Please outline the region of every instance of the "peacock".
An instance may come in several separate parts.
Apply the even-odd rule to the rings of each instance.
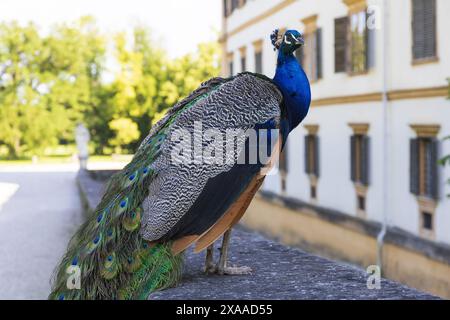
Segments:
[[[222,274],[246,274],[252,271],[249,267],[227,266],[227,259],[231,228],[240,220],[286,142],[289,134],[307,115],[311,100],[310,84],[305,73],[293,53],[305,44],[301,33],[291,29],[282,34],[276,29],[271,35],[272,44],[278,53],[276,72],[274,79],[258,74],[246,72],[227,78],[214,78],[204,83],[187,97],[172,107],[160,121],[155,124],[138,148],[131,162],[109,179],[102,198],[94,212],[72,237],[65,254],[56,268],[49,298],[58,300],[87,299],[147,299],[151,292],[175,286],[182,277],[184,251],[193,244],[195,253],[206,250],[205,272]],[[237,133],[233,138],[232,149],[236,151],[220,153],[219,148],[225,146],[225,140],[206,138],[206,132],[214,132],[216,136],[228,134],[230,130]],[[213,245],[223,235],[223,240],[218,263],[213,262]],[[79,270],[80,288],[70,286],[74,269]],[[256,161],[249,161],[254,150],[258,153]],[[262,149],[268,149],[268,157],[260,157]],[[252,139],[248,133],[253,130],[258,139]],[[192,147],[192,140],[199,142]],[[198,149],[211,150],[202,153]]]

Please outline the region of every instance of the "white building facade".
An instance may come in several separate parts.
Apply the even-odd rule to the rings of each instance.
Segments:
[[[446,182],[450,177],[450,169],[437,165],[437,160],[450,152],[450,142],[442,139],[450,134],[450,104],[447,79],[450,75],[450,21],[447,16],[450,11],[450,1],[445,0],[237,0],[225,0],[222,42],[224,50],[223,74],[235,74],[242,71],[260,72],[270,77],[275,74],[276,58],[269,36],[273,29],[296,29],[305,34],[306,46],[298,56],[310,78],[313,98],[311,109],[306,119],[290,136],[281,173],[266,178],[262,191],[305,202],[318,207],[329,208],[357,218],[399,228],[417,236],[438,243],[450,244],[450,189]]]

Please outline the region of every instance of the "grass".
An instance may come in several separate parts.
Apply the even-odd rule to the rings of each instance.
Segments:
[[[89,158],[89,162],[128,162],[132,160],[133,155],[113,155],[109,156],[101,155],[94,155]]]
[[[8,159],[5,154],[4,150],[0,150],[0,165],[6,165],[10,166],[19,165],[42,164],[62,164],[73,163],[78,161],[76,154],[77,150],[75,145],[59,145],[61,146],[50,147],[46,148],[42,155],[34,158],[30,156],[24,156],[18,159]],[[115,154],[111,155],[94,155],[90,156],[88,161],[91,163],[100,162],[130,162],[132,158],[132,155],[118,155]]]
[[[52,164],[65,163],[69,163],[73,160],[69,157],[40,157],[38,161],[35,163],[44,164]],[[24,165],[33,164],[33,161],[30,159],[19,159],[17,160],[0,160],[0,165]]]

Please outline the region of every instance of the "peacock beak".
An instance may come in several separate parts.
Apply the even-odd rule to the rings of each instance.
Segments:
[[[304,38],[302,36],[298,36],[300,37],[296,38],[296,40],[295,44],[301,46],[303,46],[305,43]]]

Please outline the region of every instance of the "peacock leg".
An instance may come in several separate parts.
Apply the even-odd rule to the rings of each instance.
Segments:
[[[207,248],[206,252],[206,256],[204,272],[207,274],[216,272],[215,271],[215,266],[213,262],[213,257],[214,243]]]
[[[216,267],[217,274],[222,275],[244,275],[251,274],[252,270],[250,267],[242,266],[243,267],[233,266],[227,266],[227,261],[229,245],[230,240],[231,236],[231,228],[224,233],[223,239],[222,246],[220,250],[220,256],[219,261]]]

